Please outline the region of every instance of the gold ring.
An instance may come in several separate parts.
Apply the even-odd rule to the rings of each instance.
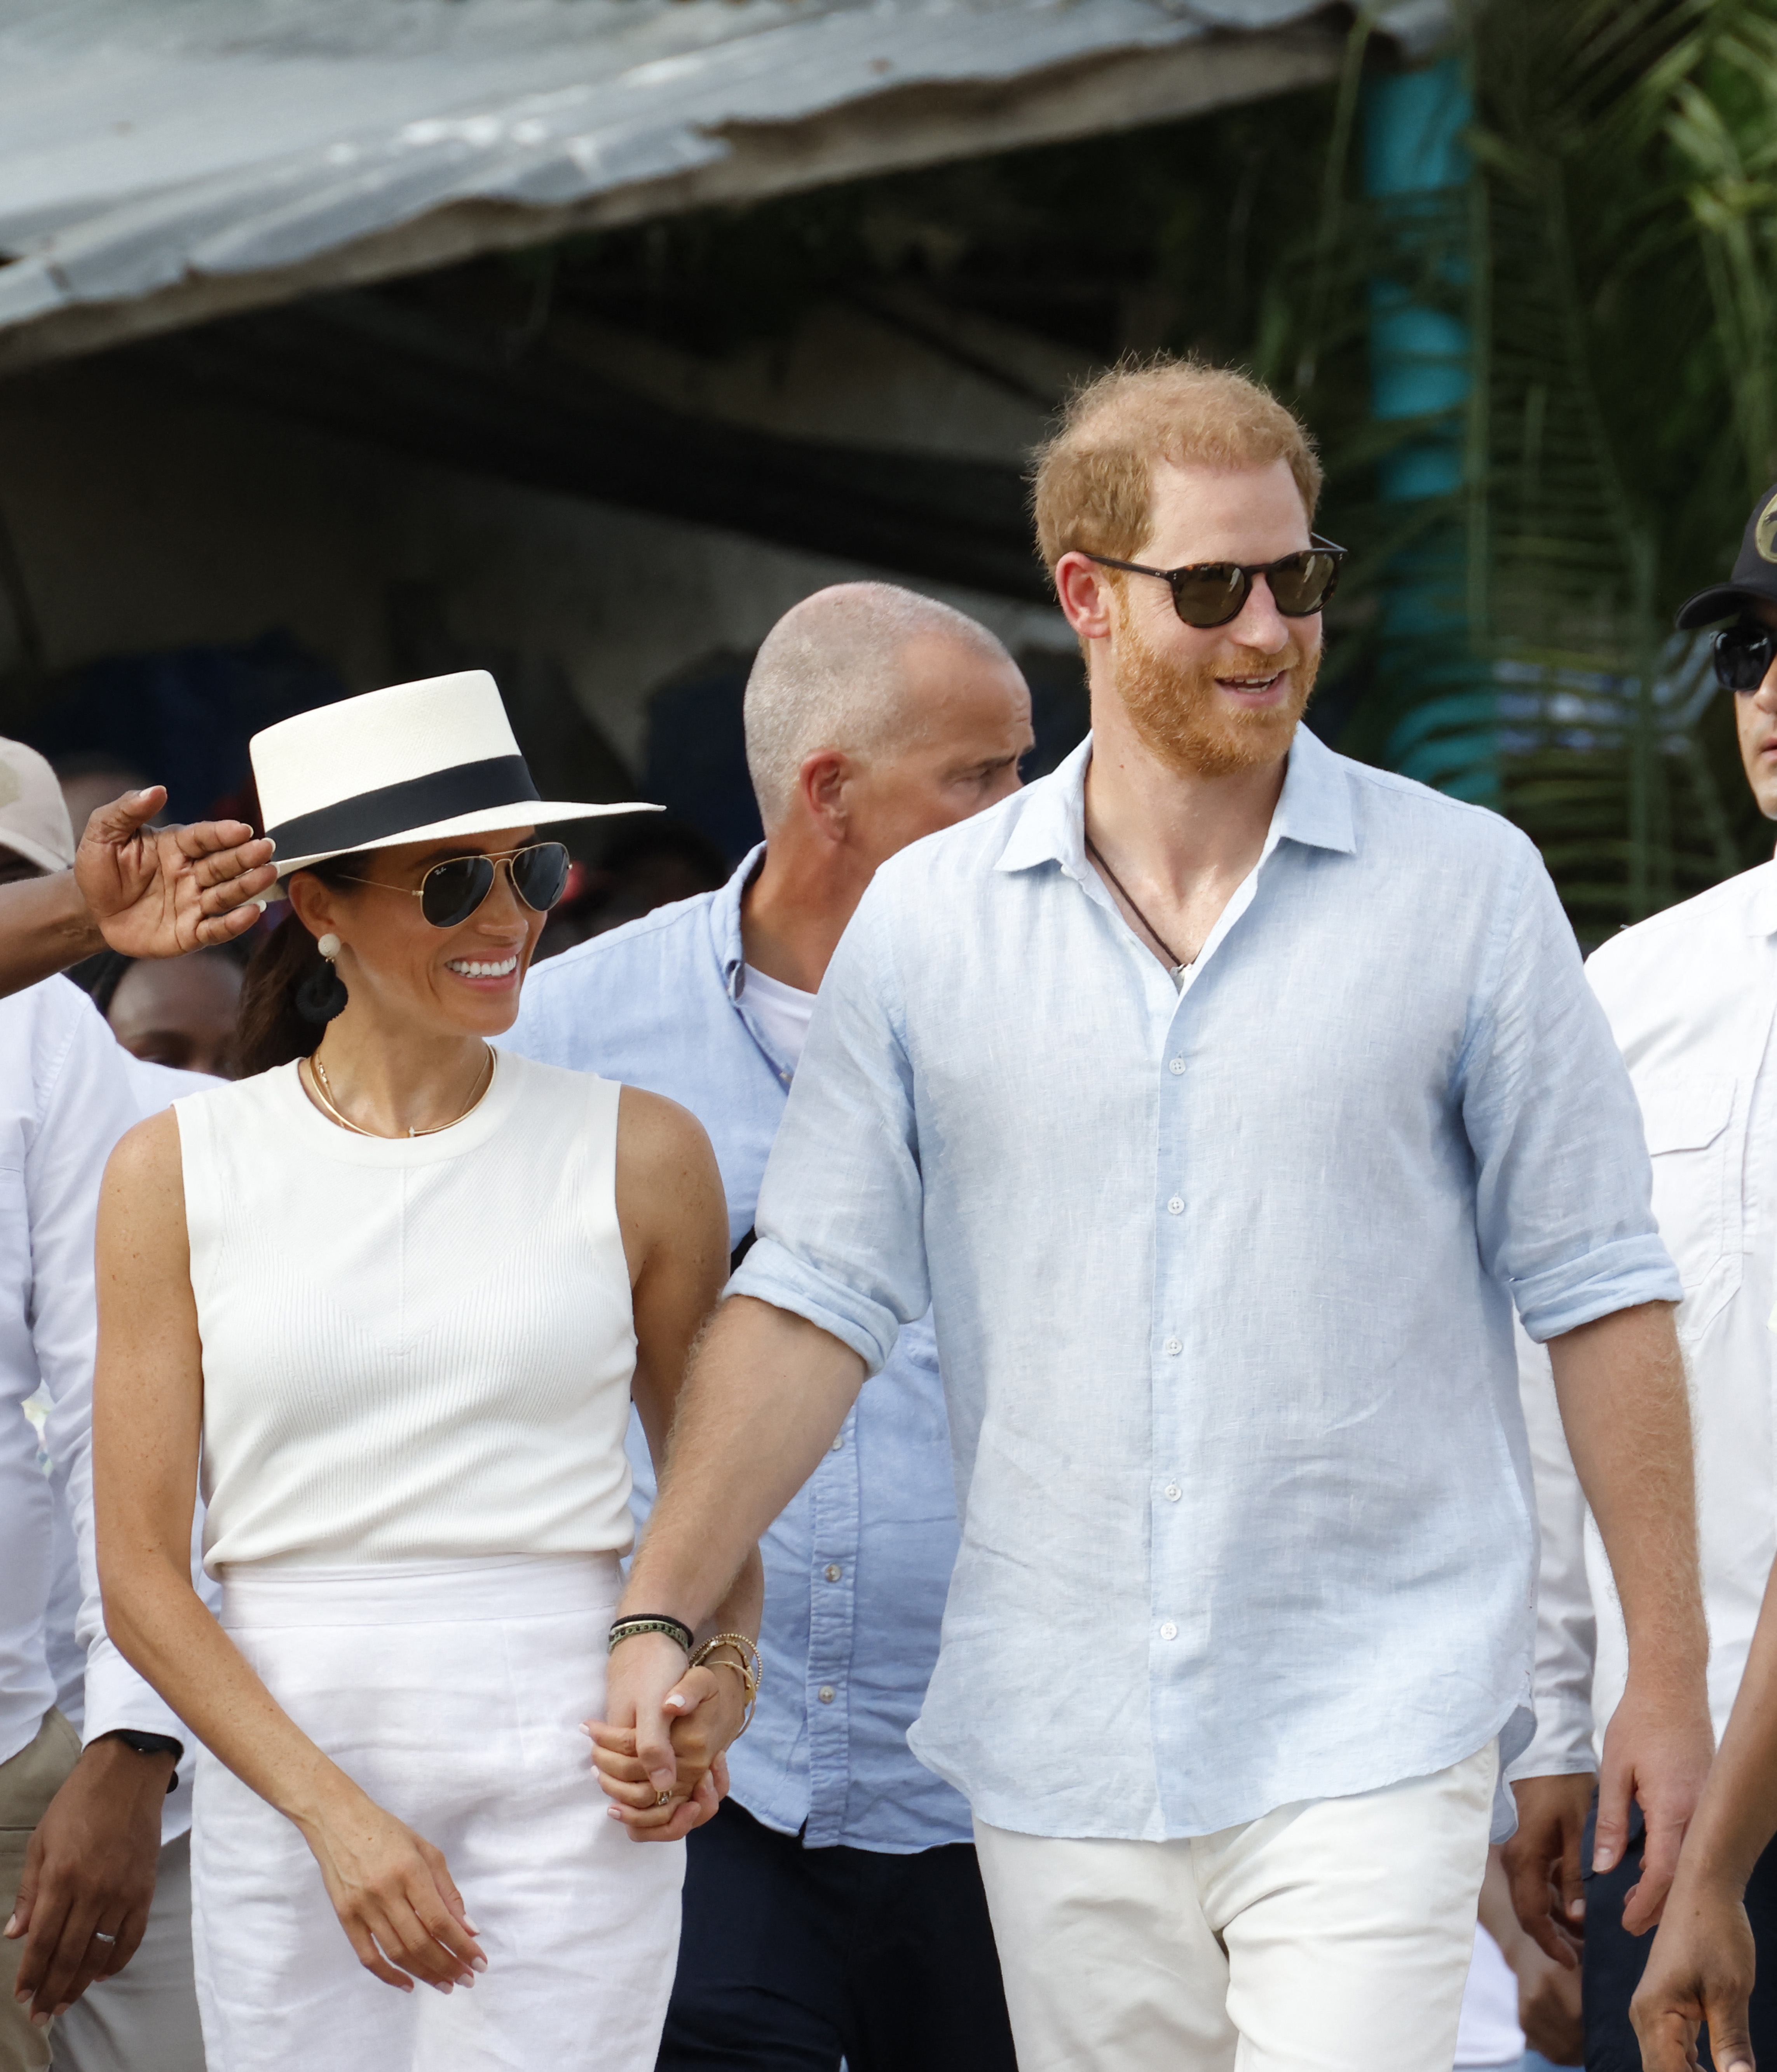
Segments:
[[[671,1803],[674,1796],[673,1791],[668,1789],[658,1791],[655,1803],[657,1808],[663,1807]]]

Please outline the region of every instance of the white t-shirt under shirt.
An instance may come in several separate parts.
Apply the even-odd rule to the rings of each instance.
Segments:
[[[751,1013],[778,1061],[793,1072],[799,1064],[817,995],[796,989],[748,965],[744,968],[744,997]]]

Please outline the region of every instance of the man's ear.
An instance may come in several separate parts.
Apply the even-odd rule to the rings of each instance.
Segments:
[[[845,839],[849,819],[845,797],[845,787],[853,769],[849,759],[841,750],[819,750],[805,759],[799,771],[798,785],[802,800],[815,826],[831,841],[837,842]]]
[[[1059,605],[1072,630],[1084,641],[1104,639],[1112,632],[1114,587],[1111,574],[1082,552],[1071,551],[1057,561],[1053,579]]]

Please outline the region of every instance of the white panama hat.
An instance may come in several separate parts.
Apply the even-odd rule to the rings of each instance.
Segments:
[[[541,799],[519,749],[492,676],[476,669],[398,684],[311,709],[253,735],[249,747],[265,834],[274,841],[278,875],[354,851],[564,820],[664,809],[646,803],[586,804]]]

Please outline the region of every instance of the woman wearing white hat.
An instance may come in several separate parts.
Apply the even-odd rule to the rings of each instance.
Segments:
[[[533,824],[635,808],[541,801],[518,754],[492,679],[477,672],[375,693],[288,720],[253,741],[256,780],[294,909],[250,977],[242,1032],[251,1078],[188,1100],[126,1137],[111,1163],[100,1225],[101,1329],[96,1426],[101,1562],[110,1633],[203,1740],[194,1841],[195,1941],[210,2072],[326,2064],[330,2072],[652,2067],[676,1958],[683,1835],[717,1803],[717,1753],[739,1728],[755,1675],[757,1563],[741,1577],[708,1637],[678,1630],[693,1663],[678,1693],[681,1794],[656,1807],[607,1817],[579,1728],[600,1712],[619,1558],[631,1540],[623,1441],[632,1394],[658,1453],[690,1342],[726,1272],[726,1212],[713,1155],[697,1123],[667,1100],[495,1051],[568,860]],[[192,1592],[183,1561],[201,1442],[207,1565],[224,1586],[220,1626]]]

